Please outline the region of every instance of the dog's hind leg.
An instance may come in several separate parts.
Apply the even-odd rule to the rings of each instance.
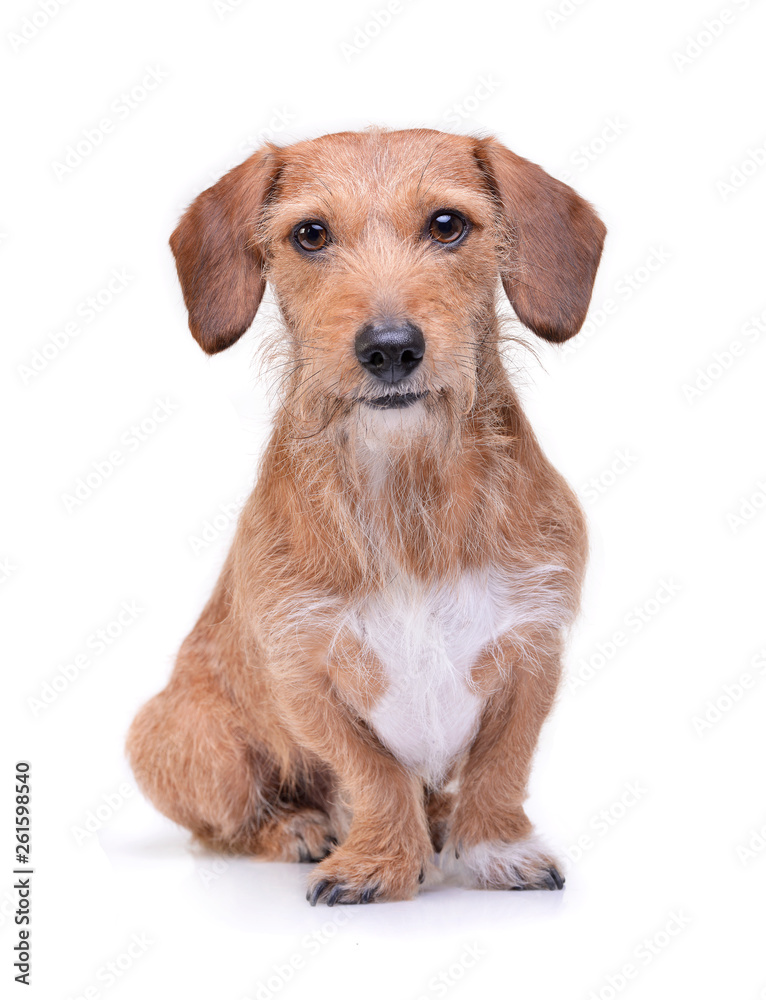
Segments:
[[[298,752],[269,710],[269,700],[265,690],[260,703],[246,710],[234,697],[227,680],[243,661],[242,647],[229,629],[219,590],[204,612],[198,624],[182,646],[170,684],[139,711],[128,733],[127,754],[141,790],[164,815],[191,830],[198,840],[221,852],[255,854],[277,860],[317,860],[326,856],[334,846],[339,832],[330,816],[334,794],[333,781],[327,769]]]
[[[269,751],[251,737],[235,704],[213,676],[173,679],[167,688],[148,702],[139,712],[128,734],[127,752],[139,786],[156,807],[168,817],[191,830],[199,841],[220,852],[253,854],[284,861],[319,860],[329,854],[336,842],[336,834],[326,806],[331,793],[328,778],[318,769],[302,769],[285,780]]]

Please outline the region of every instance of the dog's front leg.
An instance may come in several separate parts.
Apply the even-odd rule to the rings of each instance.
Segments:
[[[287,722],[299,742],[333,768],[353,813],[349,834],[343,843],[310,874],[307,898],[312,903],[366,903],[375,900],[398,900],[411,898],[417,890],[433,852],[425,810],[422,782],[391,755],[348,702],[336,677],[334,682],[326,672],[304,663],[290,684],[282,685],[279,698]]]
[[[479,664],[478,678],[496,673],[498,660],[507,664],[501,675],[506,679],[489,697],[480,728],[462,769],[458,796],[451,828],[449,844],[476,885],[487,888],[524,889],[558,889],[564,885],[556,860],[538,839],[523,808],[533,756],[541,727],[552,706],[560,674],[558,641],[552,637],[547,642],[538,638],[535,656],[525,655],[523,645],[509,641],[494,649],[484,664]]]

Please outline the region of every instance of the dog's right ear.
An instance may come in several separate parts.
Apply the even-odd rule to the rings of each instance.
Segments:
[[[262,252],[256,237],[264,205],[275,183],[280,165],[279,150],[275,147],[267,147],[254,154],[197,197],[187,210],[170,238],[170,243],[189,316],[189,327],[195,339],[208,354],[220,352],[237,341],[252,323],[265,289]]]

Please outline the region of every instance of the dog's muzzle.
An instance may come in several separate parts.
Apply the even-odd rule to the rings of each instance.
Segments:
[[[400,325],[382,324],[368,324],[361,328],[355,337],[355,350],[357,358],[362,367],[381,381],[391,384],[397,383],[411,374],[419,366],[425,352],[425,341],[422,333],[418,327],[410,323],[405,323]]]

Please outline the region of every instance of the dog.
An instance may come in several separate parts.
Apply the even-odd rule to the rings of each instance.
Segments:
[[[584,323],[606,231],[595,210],[569,187],[493,140],[420,129],[395,131],[374,129],[261,148],[194,200],[170,239],[193,336],[211,356],[235,343],[251,325],[268,281],[282,318],[280,401],[255,487],[239,518],[235,538],[212,596],[180,650],[169,685],[140,710],[129,731],[127,752],[139,785],[157,808],[213,850],[285,861],[311,861],[307,897],[312,905],[411,899],[440,858],[456,859],[472,886],[514,890],[563,888],[560,865],[535,832],[523,806],[536,742],[557,690],[565,634],[578,609],[587,549],[585,521],[575,495],[546,459],[521,409],[503,362],[503,334],[497,310],[501,284],[521,324],[546,341],[566,342]]]

